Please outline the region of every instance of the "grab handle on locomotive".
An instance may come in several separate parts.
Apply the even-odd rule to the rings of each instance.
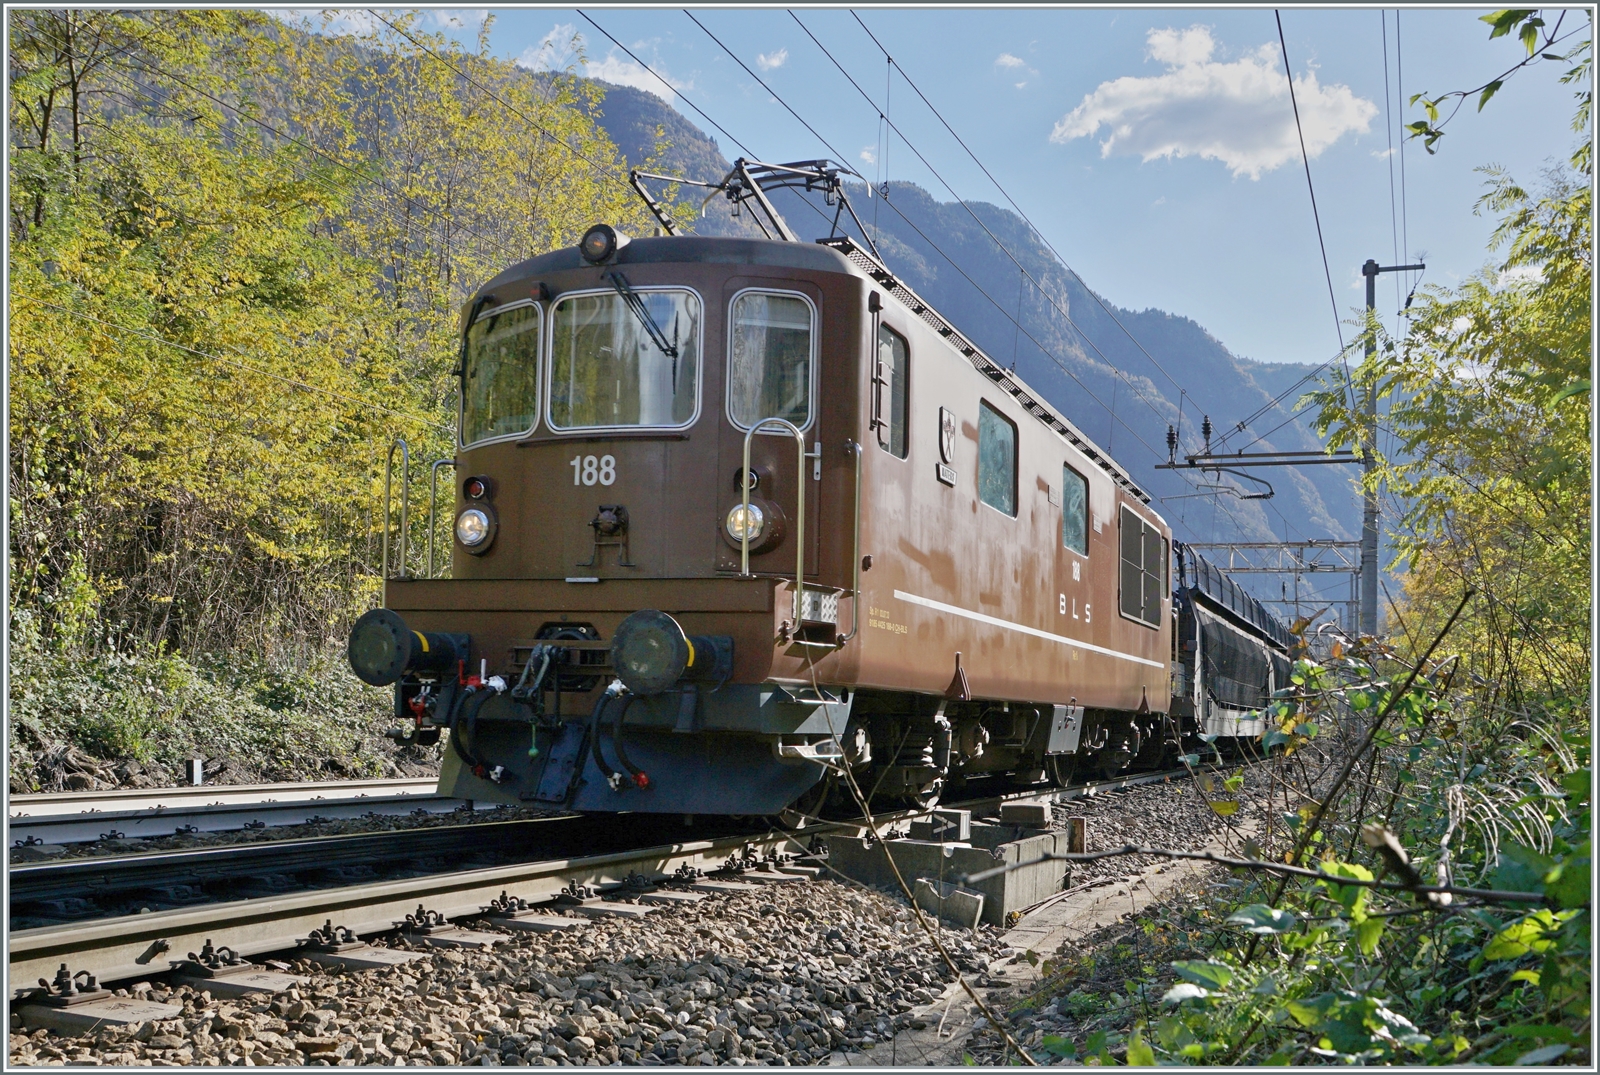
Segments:
[[[860,617],[859,612],[862,563],[860,547],[861,525],[862,445],[854,440],[846,440],[846,449],[854,458],[854,515],[852,605],[852,627],[849,633],[837,637],[835,645],[842,647],[853,639],[859,631]]]
[[[427,578],[434,578],[434,551],[436,523],[437,485],[438,471],[441,466],[456,467],[456,461],[452,458],[447,457],[434,460],[430,466],[430,495],[428,516],[427,563]]]
[[[794,437],[797,443],[797,464],[796,477],[797,499],[796,526],[796,551],[797,561],[794,596],[795,622],[799,623],[803,610],[805,527],[805,462],[808,456],[804,434],[794,424],[783,418],[769,417],[759,421],[748,430],[744,438],[741,486],[744,518],[749,519],[751,456],[752,438],[758,431],[768,426],[778,426]],[[741,577],[752,577],[749,567],[750,528],[746,526],[741,538]]]
[[[396,437],[390,444],[385,466],[381,577],[386,582],[389,577],[389,562],[390,514],[392,494],[392,478],[395,449],[400,449],[402,461],[398,571],[398,577],[405,578],[408,549],[409,463],[409,447],[404,437]]]

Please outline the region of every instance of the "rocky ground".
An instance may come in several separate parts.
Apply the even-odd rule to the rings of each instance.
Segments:
[[[12,1030],[11,1063],[340,1064],[813,1064],[862,1049],[886,1063],[908,1034],[932,1033],[954,979],[902,898],[824,874],[821,878],[729,897],[717,896],[637,920],[599,920],[571,934],[519,935],[492,951],[436,952],[388,972],[340,973],[293,961],[307,985],[291,994],[256,1004],[224,1001],[154,982],[133,988],[186,1007],[183,1019],[73,1038]],[[1097,931],[1053,952],[1023,952],[992,927],[942,932],[962,972],[1008,1023],[1013,1035],[1045,1062],[1061,1059],[1047,1045],[1087,1039],[1125,1014],[1113,1003],[1132,960],[1186,958],[1184,918],[1199,901],[1188,896],[1168,900],[1160,914]],[[1186,778],[1058,803],[1054,819],[1086,818],[1090,852],[1133,844],[1184,849],[1223,834],[1237,848],[1246,836],[1269,844],[1262,822],[1284,804],[1268,805],[1269,774],[1257,768],[1232,789],[1215,773],[1206,786]],[[1074,889],[1121,880],[1160,860],[1150,856],[1124,856],[1077,864],[1071,878]],[[1005,1062],[1004,1040],[980,1019],[965,1051],[979,1063]],[[1022,990],[1004,975],[1007,963],[1052,961],[1044,982]]]
[[[1221,867],[1213,867],[1199,880],[1114,924],[1098,928],[1050,953],[1039,953],[1043,977],[1026,988],[995,997],[1012,1036],[1043,1064],[1079,1063],[1098,1053],[1102,1063],[1120,1061],[1128,1026],[1159,1013],[1159,1000],[1173,976],[1168,965],[1175,960],[1205,958],[1199,935],[1217,923],[1207,918],[1207,908],[1223,896],[1220,889],[1236,884]],[[999,1032],[980,1019],[963,1052],[979,1065],[1014,1063],[1017,1057]],[[1153,974],[1160,986],[1147,987],[1143,996],[1129,993],[1128,982]]]
[[[1084,817],[1087,822],[1087,851],[1106,851],[1130,844],[1155,848],[1185,849],[1245,829],[1264,830],[1284,803],[1281,785],[1274,794],[1275,808],[1268,805],[1268,794],[1272,784],[1269,767],[1260,766],[1173,778],[1170,782],[1142,785],[1056,803],[1053,808],[1056,824],[1062,827],[1070,817]],[[1130,876],[1160,860],[1155,856],[1129,855],[1076,863],[1072,865],[1071,884],[1078,885]],[[1230,790],[1224,782],[1236,773],[1244,778],[1238,788]],[[1235,839],[1234,846],[1242,849],[1242,839]],[[1265,837],[1255,837],[1265,847]]]
[[[339,974],[296,960],[290,968],[307,979],[302,989],[255,1004],[221,1000],[184,988],[171,992],[158,982],[133,987],[153,999],[184,1004],[183,1018],[76,1037],[12,1030],[9,1054],[11,1064],[424,1064],[815,1064],[837,1051],[870,1048],[916,1020],[914,1010],[933,1001],[953,978],[903,901],[823,877],[705,901],[635,920],[600,920],[573,933],[517,936],[492,951],[438,951],[392,970]],[[1006,954],[995,929],[944,931],[946,942],[964,973],[975,975]]]
[[[1017,953],[1005,963],[1029,962],[1038,969],[1025,984],[992,990],[988,997],[1014,1038],[1042,1064],[1082,1063],[1096,1055],[1099,1063],[1119,1063],[1129,1025],[1152,1018],[1175,960],[1207,958],[1199,947],[1216,924],[1210,908],[1238,902],[1235,888],[1261,884],[1260,880],[1234,878],[1224,867],[1210,867],[1172,892],[1109,925],[1073,932],[1070,940],[1047,951]],[[1217,839],[1235,855],[1274,857],[1289,845],[1281,817],[1305,801],[1273,780],[1273,763],[1241,770],[1244,779],[1233,788],[1223,784],[1229,773],[1142,786],[1055,805],[1057,824],[1070,815],[1087,818],[1088,851],[1103,851],[1127,844],[1184,850]],[[1070,885],[1076,889],[1135,878],[1143,871],[1169,860],[1149,855],[1128,855],[1074,864]],[[979,1017],[962,1053],[979,1065],[1016,1063],[1016,1055],[998,1030]],[[1131,993],[1127,982],[1149,976],[1157,983],[1142,996]],[[1312,759],[1313,775],[1326,771],[1321,759]]]

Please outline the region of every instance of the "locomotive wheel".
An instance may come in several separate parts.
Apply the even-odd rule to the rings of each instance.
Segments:
[[[1055,787],[1064,788],[1070,786],[1075,773],[1077,757],[1075,754],[1058,754],[1047,756],[1045,760],[1046,773],[1049,780]]]
[[[909,794],[904,797],[908,806],[920,809],[928,809],[937,805],[940,800],[945,784],[945,780],[941,777],[921,786],[915,793]]]
[[[1137,722],[1131,722],[1116,747],[1101,751],[1097,758],[1102,775],[1106,779],[1113,779],[1128,769],[1142,750],[1144,744],[1144,740]]]
[[[836,775],[829,771],[815,785],[804,793],[793,803],[776,816],[777,823],[784,828],[795,831],[817,824],[835,789]]]

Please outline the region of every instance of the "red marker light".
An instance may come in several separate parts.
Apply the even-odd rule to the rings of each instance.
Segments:
[[[465,489],[466,496],[471,499],[481,499],[487,492],[486,486],[482,480],[474,478],[469,480],[466,484]]]
[[[648,788],[650,781],[647,775],[643,772],[639,772],[634,775],[634,780],[638,787],[642,789]]]

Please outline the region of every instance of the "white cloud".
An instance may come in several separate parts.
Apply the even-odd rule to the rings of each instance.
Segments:
[[[427,19],[434,26],[442,30],[463,30],[475,32],[488,20],[490,13],[487,9],[437,9],[427,12]]]
[[[994,62],[995,67],[1013,75],[1024,74],[1030,78],[1037,76],[1039,72],[1031,67],[1021,58],[1009,53],[1001,53]],[[1028,85],[1028,79],[1013,83],[1015,89],[1021,90]]]
[[[873,165],[877,164],[876,147],[875,143],[862,148],[859,153],[859,157],[866,165]]]
[[[1497,286],[1501,289],[1528,284],[1543,284],[1545,277],[1545,270],[1543,265],[1526,265],[1509,268],[1498,273],[1496,282]]]
[[[1196,25],[1186,30],[1177,31],[1170,28],[1150,31],[1147,36],[1147,53],[1150,59],[1175,67],[1204,63],[1210,59],[1215,47],[1208,27]]]
[[[766,72],[783,66],[788,58],[787,48],[780,48],[775,52],[767,54],[758,54],[756,58],[758,66]]]
[[[335,36],[372,34],[382,25],[375,15],[364,9],[349,9],[322,11],[303,9],[264,9],[266,14],[296,28],[311,32],[320,32]]]
[[[1197,25],[1186,30],[1150,29],[1147,38],[1148,56],[1169,68],[1164,74],[1144,78],[1127,76],[1103,83],[1055,125],[1050,141],[1064,143],[1105,130],[1101,157],[1119,154],[1139,155],[1144,160],[1192,156],[1221,161],[1235,175],[1258,179],[1262,173],[1299,158],[1300,148],[1287,82],[1280,68],[1278,48],[1268,43],[1232,62],[1213,61],[1216,45],[1208,28]],[[1294,86],[1303,126],[1307,154],[1314,158],[1348,132],[1366,132],[1378,109],[1344,85],[1320,86],[1313,70],[1295,79]]]
[[[1393,146],[1380,151],[1378,150],[1371,151],[1371,155],[1375,158],[1382,160],[1386,159],[1394,155],[1395,151]]]
[[[637,63],[618,55],[614,49],[601,59],[592,59],[584,53],[585,39],[571,23],[556,24],[536,45],[527,47],[515,62],[521,67],[537,71],[577,69],[583,76],[643,90],[659,97],[670,104],[675,102],[677,90],[690,88],[688,84],[673,78],[663,71],[659,77]],[[662,71],[658,63],[654,70]]]
[[[572,23],[559,23],[543,36],[537,45],[526,47],[516,61],[518,66],[537,71],[554,70],[564,70],[577,62],[579,48],[584,41]]]

